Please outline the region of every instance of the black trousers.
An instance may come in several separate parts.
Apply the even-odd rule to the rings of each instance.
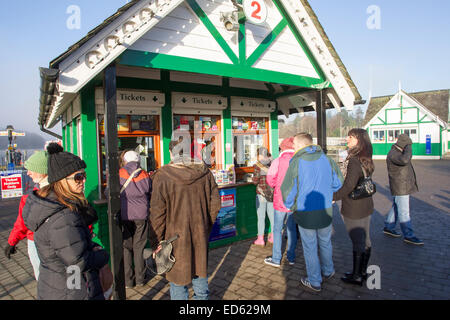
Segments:
[[[125,282],[126,286],[132,287],[135,284],[143,283],[145,276],[145,264],[143,256],[143,252],[148,239],[148,219],[144,220],[126,220],[121,222],[122,227],[123,245],[123,254],[124,264]],[[134,270],[133,267],[133,259],[134,261]]]

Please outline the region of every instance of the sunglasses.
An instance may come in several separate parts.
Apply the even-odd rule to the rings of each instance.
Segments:
[[[70,180],[74,179],[73,180],[78,183],[82,183],[82,182],[87,179],[85,178],[87,177],[85,172],[78,172],[80,173],[76,173],[73,177],[69,177],[65,179],[72,179]]]

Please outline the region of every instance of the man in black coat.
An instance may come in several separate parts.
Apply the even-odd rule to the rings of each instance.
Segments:
[[[415,172],[411,162],[412,156],[412,141],[407,134],[401,134],[398,138],[397,143],[393,145],[386,159],[391,193],[393,197],[393,205],[385,219],[385,227],[383,231],[386,234],[393,237],[400,237],[399,233],[395,231],[396,224],[398,219],[406,243],[417,245],[423,245],[424,243],[414,235],[411,222],[409,210],[409,195],[418,191]]]

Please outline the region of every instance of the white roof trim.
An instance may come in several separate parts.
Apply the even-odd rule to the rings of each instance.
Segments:
[[[76,93],[134,43],[174,9],[185,0],[157,0],[155,1],[141,1],[132,6],[124,13],[79,48],[72,53],[59,64],[60,74],[57,84],[60,95],[64,93]],[[64,106],[55,103],[51,114],[47,122],[46,127],[52,127],[56,122],[55,115],[64,112],[64,110],[57,110]]]
[[[330,81],[337,95],[345,107],[352,108],[356,99],[349,85],[333,57],[329,51],[323,39],[314,24],[311,18],[302,3],[298,0],[280,0],[286,10],[293,21],[297,29],[307,44],[311,52],[317,60],[317,62],[329,81]]]

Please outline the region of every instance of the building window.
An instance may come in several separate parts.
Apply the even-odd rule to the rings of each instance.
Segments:
[[[385,130],[373,130],[372,133],[372,142],[375,143],[384,143],[385,141]]]
[[[408,135],[411,138],[412,142],[418,142],[417,131],[417,129],[409,128],[407,129],[403,129],[403,133]]]
[[[203,161],[210,169],[221,169],[221,117],[217,115],[174,115],[173,118],[173,130],[174,128],[173,139],[181,141],[183,148],[183,154],[188,155],[193,158]]]
[[[234,152],[234,163],[236,167],[251,167],[257,162],[257,151],[259,147],[265,147],[269,150],[268,123],[269,118],[249,117],[232,117],[233,140]]]
[[[391,143],[395,143],[397,140],[400,134],[401,130],[399,129],[391,129],[393,130],[388,130],[388,142]]]

